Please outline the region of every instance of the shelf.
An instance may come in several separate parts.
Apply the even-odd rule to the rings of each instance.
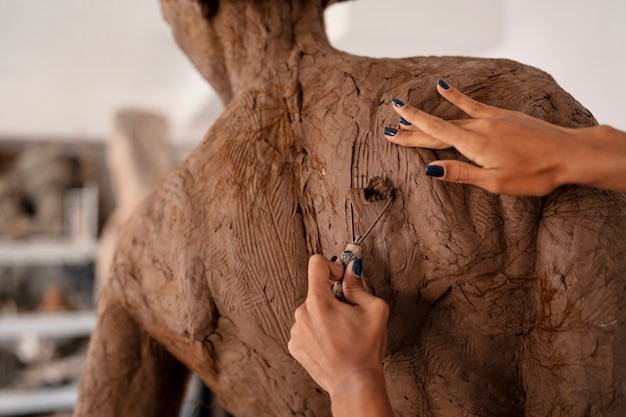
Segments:
[[[95,312],[91,311],[79,311],[75,312],[51,313],[36,313],[8,314],[0,315],[0,341],[14,340],[23,337],[38,336],[44,338],[64,338],[89,336],[94,328],[96,320]]]
[[[77,384],[67,385],[67,386],[47,388],[43,388],[36,390],[20,390],[6,389],[0,390],[0,416],[13,416],[30,415],[38,413],[46,413],[62,411],[72,411],[77,398]]]
[[[96,320],[95,312],[86,311],[82,312],[54,313],[52,314],[34,313],[0,316],[0,342],[16,339],[20,337],[36,335],[40,337],[60,338],[90,335]],[[62,412],[67,412],[73,409],[77,399],[77,382],[59,387],[45,387],[34,389],[0,389],[0,417],[16,416],[28,416],[41,413]],[[202,382],[195,374],[188,383],[186,395],[181,408],[180,417],[190,417],[196,414],[197,408],[203,401]]]
[[[58,338],[85,337],[89,336],[94,328],[96,319],[94,311],[79,311],[77,312],[49,313],[29,313],[0,315],[0,342],[15,340],[24,337]],[[66,411],[72,411],[77,398],[77,383],[56,387],[44,387],[36,389],[0,389],[0,416],[17,416]]]
[[[0,416],[25,416],[40,413],[62,412],[72,411],[75,405],[77,398],[77,383],[74,383],[60,387],[48,387],[30,390],[4,389],[0,390]],[[179,417],[190,417],[196,414],[197,409],[202,402],[202,383],[196,375],[193,375],[188,384],[185,397],[183,401]]]
[[[84,264],[93,261],[97,255],[98,243],[96,240],[75,241],[63,240],[44,239],[40,240],[13,241],[0,240],[0,266],[4,266],[9,265],[16,266]]]

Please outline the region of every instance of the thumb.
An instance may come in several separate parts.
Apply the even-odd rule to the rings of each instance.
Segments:
[[[343,288],[344,296],[347,302],[353,305],[361,305],[371,297],[373,297],[366,288],[365,281],[361,278],[362,268],[362,262],[360,258],[356,258],[347,266],[343,281]]]
[[[465,162],[449,160],[443,160],[441,161],[433,162],[426,167],[425,174],[435,178],[447,181],[459,183],[476,185],[487,189],[486,186],[491,178],[489,170],[484,168],[478,167]]]

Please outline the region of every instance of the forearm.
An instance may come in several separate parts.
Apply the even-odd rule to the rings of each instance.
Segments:
[[[571,183],[582,184],[604,189],[626,192],[626,133],[607,126],[594,126],[596,127],[577,129],[575,137],[564,154],[563,162],[566,166],[564,170],[564,183]]]
[[[352,375],[336,387],[331,394],[331,409],[333,417],[349,417],[353,416],[368,417],[393,417],[393,413],[388,397],[383,373],[381,368],[380,370],[370,370]]]

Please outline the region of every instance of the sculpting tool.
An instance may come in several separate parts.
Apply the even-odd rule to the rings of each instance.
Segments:
[[[362,258],[362,250],[361,243],[373,229],[390,206],[393,200],[393,188],[388,181],[378,176],[370,179],[368,185],[365,189],[365,196],[368,201],[374,201],[384,199],[388,200],[381,211],[363,234],[357,237],[355,233],[354,218],[354,214],[352,202],[350,202],[351,232],[351,241],[347,243],[345,248],[341,256],[341,260],[345,268],[350,262],[356,258]],[[333,293],[335,297],[341,301],[346,302],[342,288],[343,278],[333,284]]]

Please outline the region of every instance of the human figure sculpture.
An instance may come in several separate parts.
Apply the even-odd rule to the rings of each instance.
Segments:
[[[434,88],[440,76],[481,102],[521,111],[563,126],[580,127],[596,124],[593,116],[543,71],[507,60],[442,57],[379,59],[354,56],[334,49],[324,34],[323,1],[285,0],[192,1],[161,0],[163,11],[181,48],[221,96],[226,109],[193,152],[139,208],[120,236],[110,278],[100,295],[98,319],[81,379],[76,416],[174,416],[177,412],[190,370],[198,374],[234,416],[329,416],[328,397],[287,352],[287,343],[295,309],[306,297],[307,261],[310,254],[341,255],[353,224],[357,234],[363,233],[386,203],[365,198],[367,184],[372,177],[384,178],[393,188],[393,203],[362,244],[364,273],[372,292],[386,300],[390,308],[385,369],[390,400],[397,416],[544,416],[623,415],[626,411],[626,325],[624,280],[626,276],[626,198],[621,194],[578,186],[564,186],[542,199],[494,195],[478,188],[431,180],[423,175],[424,166],[435,159],[460,158],[455,150],[435,151],[394,146],[382,136],[383,127],[398,124],[389,102],[394,97],[443,118],[460,118],[459,111],[439,97]]]

